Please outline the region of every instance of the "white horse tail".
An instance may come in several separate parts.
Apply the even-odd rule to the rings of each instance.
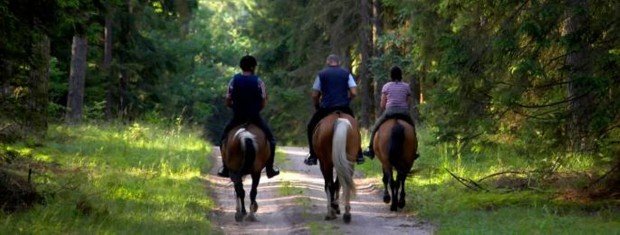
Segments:
[[[353,181],[353,174],[354,172],[353,163],[350,162],[347,157],[347,139],[348,133],[352,128],[351,123],[346,119],[342,118],[338,118],[335,122],[334,127],[333,143],[332,150],[332,160],[334,164],[338,179],[343,189],[344,194],[345,198],[349,198],[349,193],[354,194],[356,190],[355,185]]]

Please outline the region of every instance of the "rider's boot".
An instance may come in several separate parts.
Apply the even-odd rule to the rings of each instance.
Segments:
[[[268,178],[271,178],[275,176],[279,175],[280,172],[278,168],[274,166],[275,150],[275,144],[274,142],[270,142],[270,147],[271,153],[269,158],[266,164],[266,174]]]

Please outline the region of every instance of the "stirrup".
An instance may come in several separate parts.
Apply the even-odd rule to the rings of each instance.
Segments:
[[[317,158],[315,157],[309,156],[308,158],[304,160],[304,163],[307,165],[317,165]]]
[[[217,174],[220,178],[221,177],[227,178],[230,177],[229,170],[227,168],[223,167],[217,172]]]
[[[272,166],[271,168],[269,167],[266,168],[266,174],[268,178],[271,178],[280,174],[280,171],[278,167]]]

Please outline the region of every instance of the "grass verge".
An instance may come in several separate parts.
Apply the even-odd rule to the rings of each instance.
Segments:
[[[213,202],[207,195],[201,172],[211,168],[207,158],[210,149],[196,131],[179,128],[164,129],[159,127],[134,124],[129,126],[104,124],[102,125],[60,126],[50,126],[47,142],[43,146],[31,147],[21,144],[1,146],[5,151],[13,151],[31,160],[27,168],[34,169],[33,181],[44,198],[44,203],[29,210],[10,214],[0,212],[0,234],[30,233],[37,234],[59,233],[84,234],[98,233],[157,234],[202,234],[211,232],[211,225],[206,215],[213,207]]]
[[[587,181],[580,177],[573,177],[575,172],[585,172],[592,169],[594,164],[587,156],[575,156],[559,169],[559,179],[554,180],[554,184],[538,185],[517,190],[502,190],[496,186],[509,177],[499,177],[483,181],[491,191],[475,191],[464,186],[449,175],[447,169],[464,178],[476,180],[493,173],[510,170],[532,171],[538,168],[540,163],[501,147],[482,148],[478,153],[463,155],[452,152],[451,146],[445,144],[431,145],[432,137],[426,129],[419,129],[418,134],[421,156],[414,165],[414,174],[406,181],[407,205],[405,209],[436,225],[438,234],[620,234],[620,203],[616,200],[601,200],[597,201],[569,200],[564,195],[570,192],[570,188],[582,187]],[[355,167],[370,177],[381,177],[381,164],[375,159]],[[385,211],[390,210],[386,204]]]

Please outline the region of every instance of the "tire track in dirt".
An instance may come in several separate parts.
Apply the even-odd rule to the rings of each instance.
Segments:
[[[257,201],[259,207],[256,216],[259,222],[238,222],[234,221],[235,205],[235,198],[233,186],[229,179],[217,177],[216,173],[221,165],[221,156],[217,147],[213,151],[212,161],[214,166],[206,177],[209,189],[216,205],[214,210],[210,216],[214,225],[226,234],[378,234],[384,235],[393,234],[432,234],[433,228],[429,223],[419,220],[412,214],[400,212],[390,212],[388,206],[382,202],[382,190],[374,187],[381,182],[365,178],[357,171],[354,179],[358,189],[357,195],[351,202],[352,220],[350,224],[343,223],[341,214],[336,220],[324,221],[326,210],[326,200],[323,187],[324,183],[318,166],[306,166],[303,161],[307,153],[307,148],[291,147],[279,148],[286,154],[285,161],[280,158],[276,159],[276,164],[281,168],[281,174],[271,179],[263,175],[258,188]],[[249,192],[252,178],[247,176],[244,180],[244,187],[246,191],[246,208],[249,203]]]

